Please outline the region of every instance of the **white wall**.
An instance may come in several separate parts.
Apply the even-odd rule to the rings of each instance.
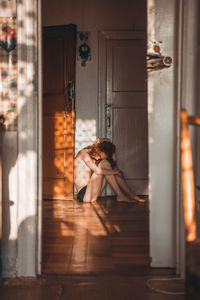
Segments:
[[[93,142],[98,134],[97,131],[97,119],[98,113],[97,109],[98,97],[98,31],[103,29],[110,30],[131,30],[135,29],[146,30],[146,15],[145,0],[137,0],[133,1],[127,0],[122,1],[116,0],[60,0],[59,3],[53,0],[43,0],[43,26],[70,24],[70,23],[77,24],[77,31],[86,31],[90,32],[91,60],[88,62],[86,67],[82,67],[80,61],[77,61],[76,68],[76,147],[76,151],[84,146]]]
[[[4,272],[4,276],[15,276],[16,274],[17,241],[18,232],[17,219],[17,132],[0,132],[0,137],[2,145],[2,168],[3,172],[2,181],[2,191],[3,195],[2,200],[2,212],[3,210],[2,219],[3,228],[2,243],[2,253],[4,265],[5,267]]]
[[[148,47],[150,50],[155,41],[159,43],[162,55],[172,57],[173,63],[170,68],[150,72],[148,78],[148,103],[149,125],[149,174],[150,184],[149,188],[150,192],[150,255],[152,258],[152,267],[175,267],[176,259],[176,229],[176,225],[175,221],[176,217],[176,147],[176,112],[177,100],[175,96],[176,90],[176,66],[177,62],[176,57],[176,2],[172,0],[167,1],[163,0],[148,0]]]
[[[16,276],[16,269],[17,247],[17,237],[18,233],[17,218],[17,136],[18,136],[16,131],[14,132],[4,131],[0,133],[0,142],[2,145],[2,197],[2,225],[3,223],[2,230],[3,230],[2,237],[2,254],[4,266],[4,276]],[[14,17],[16,14],[16,0],[6,1],[0,0],[0,17]]]
[[[20,1],[16,7],[16,0],[10,1],[0,1],[0,16],[6,17],[17,15],[17,21],[21,24],[17,28],[17,54],[18,58],[17,71],[18,87],[17,94],[18,102],[17,107],[18,117],[17,115],[18,126],[17,131],[8,131],[0,132],[0,137],[2,145],[3,175],[3,198],[3,222],[2,253],[4,265],[3,277],[24,276],[36,276],[36,254],[37,220],[37,210],[38,198],[37,183],[38,179],[37,175],[38,135],[38,110],[37,91],[34,90],[35,86],[37,55],[37,1]]]

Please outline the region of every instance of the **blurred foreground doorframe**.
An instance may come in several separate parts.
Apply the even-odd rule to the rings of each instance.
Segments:
[[[162,121],[160,125],[164,127],[167,120],[169,126],[173,123],[174,137],[173,136],[174,144],[171,150],[172,156],[172,160],[174,163],[172,177],[167,177],[173,180],[171,194],[167,190],[164,194],[166,198],[164,202],[170,200],[171,204],[162,219],[163,225],[167,212],[171,214],[167,222],[169,232],[169,226],[174,225],[171,229],[174,231],[174,237],[171,230],[171,245],[176,249],[171,249],[174,256],[174,264],[178,275],[185,276],[185,236],[181,196],[180,171],[180,156],[179,152],[180,146],[180,136],[179,113],[181,108],[186,108],[190,114],[199,114],[199,103],[198,105],[199,90],[197,81],[199,77],[199,68],[197,62],[199,59],[199,0],[182,0],[178,1],[148,0],[148,36],[149,42],[158,42],[163,50],[162,54],[171,56],[173,60],[173,69],[151,72],[149,73],[148,88],[150,95],[148,98],[149,104],[149,128],[150,132],[149,136],[150,160],[150,188],[151,192],[150,199],[150,211],[154,211],[150,215],[150,233],[151,255],[153,259],[152,267],[162,263],[162,255],[160,261],[154,260],[159,250],[167,257],[167,248],[158,250],[156,243],[157,239],[162,244],[162,237],[159,239],[159,232],[162,232],[162,227],[157,231],[155,226],[157,221],[161,216],[163,207],[160,211],[160,200],[157,195],[160,195],[159,180],[164,180],[157,171],[155,161],[159,166],[159,161],[154,160],[154,146],[157,139],[162,146],[162,137],[159,140],[159,127],[156,127],[158,117],[161,117],[162,108],[157,115],[154,109],[165,99],[163,103],[163,109],[169,105],[173,105],[172,116],[164,113]],[[197,152],[194,156],[197,166],[198,181],[200,177],[198,171],[200,163],[200,157],[198,154],[200,145],[197,139],[192,133],[191,140],[193,146],[198,142]],[[170,84],[171,86],[170,92],[165,88]],[[165,155],[164,159],[170,163],[171,161]],[[164,162],[162,159],[162,168],[165,168]],[[164,136],[169,140],[169,134]],[[166,91],[162,97],[162,91]],[[170,150],[166,146],[165,151]],[[168,133],[171,129],[168,126]],[[167,20],[167,27],[165,20]]]
[[[17,19],[18,29],[17,33],[18,53],[18,157],[17,164],[18,174],[17,178],[18,220],[18,228],[17,259],[16,276],[35,276],[41,273],[41,227],[42,197],[41,190],[42,182],[41,178],[42,170],[42,153],[41,149],[42,135],[42,90],[41,55],[42,51],[41,46],[41,0],[35,0],[31,1],[17,2]]]
[[[147,0],[148,40],[147,49],[150,53],[157,48],[162,55],[171,57],[173,63],[169,68],[153,71],[148,73],[148,98],[149,142],[149,189],[150,193],[149,197],[150,215],[150,255],[152,259],[151,267],[175,267],[176,265],[176,204],[176,183],[178,179],[177,166],[176,167],[177,152],[176,143],[177,131],[176,116],[178,107],[176,95],[177,90],[176,81],[176,48],[178,43],[175,38],[177,34],[176,23],[178,10],[176,1],[171,0],[167,1],[161,0]]]

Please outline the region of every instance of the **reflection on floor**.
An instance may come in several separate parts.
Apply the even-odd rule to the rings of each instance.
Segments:
[[[43,203],[43,245],[42,268],[44,274],[118,274],[136,275],[153,273],[149,268],[150,260],[149,254],[148,223],[148,204],[117,203],[114,197],[108,197],[106,198],[100,198],[96,203],[88,204],[84,204],[73,201],[59,201],[45,200]]]
[[[49,200],[44,201],[43,216],[43,263],[42,265],[43,273],[66,274],[89,274],[110,273],[114,274],[119,273],[134,274],[138,274],[148,268],[150,262],[149,253],[148,228],[148,205],[136,205],[132,203],[117,203],[114,197],[102,198],[95,203],[89,204],[84,204],[72,201],[55,201]]]
[[[105,275],[93,276],[53,276],[48,275],[36,279],[34,278],[20,278],[5,280],[3,287],[0,288],[0,295],[1,300],[81,300],[183,300],[185,295],[176,295],[177,291],[183,291],[183,281],[179,280],[178,284],[176,280],[175,286],[170,284],[170,286],[162,284],[162,286],[154,283],[154,287],[167,291],[168,293],[164,294],[151,289],[147,287],[148,277],[114,276],[110,275],[106,276]]]
[[[0,288],[1,300],[19,300],[23,299],[30,300],[81,300],[135,300],[167,300],[184,299],[184,281],[174,279],[175,271],[171,269],[150,269],[149,264],[148,217],[148,205],[136,205],[128,203],[117,203],[114,198],[102,198],[95,204],[83,204],[72,201],[43,201],[43,257],[42,264],[43,276],[36,278],[13,278],[4,281],[4,285]],[[165,281],[167,277],[173,278],[173,280]],[[159,281],[153,281],[159,277]],[[177,296],[177,292],[183,294]]]

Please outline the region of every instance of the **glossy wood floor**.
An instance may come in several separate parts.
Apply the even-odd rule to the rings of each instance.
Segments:
[[[141,275],[148,274],[150,261],[149,253],[148,204],[117,203],[114,197],[99,199],[96,203],[88,204],[84,204],[74,201],[60,201],[44,200],[43,205],[43,249],[42,266],[43,274],[114,274]]]
[[[184,295],[176,295],[184,290],[184,280],[177,281],[174,270],[168,269],[150,269],[149,264],[148,217],[148,205],[135,205],[128,203],[117,203],[114,198],[103,198],[94,204],[83,204],[72,201],[60,201],[44,200],[43,205],[43,275],[36,278],[11,278],[0,287],[0,300],[19,300],[23,299],[30,300],[67,300],[95,300],[167,300],[184,299]],[[169,276],[172,280],[165,281]]]

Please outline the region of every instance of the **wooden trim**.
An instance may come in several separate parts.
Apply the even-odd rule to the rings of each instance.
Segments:
[[[192,157],[191,142],[189,133],[188,120],[188,115],[186,110],[181,110],[180,114],[181,128],[181,135],[180,133],[181,141],[181,155],[182,177],[183,198],[184,214],[184,218],[186,234],[186,241],[189,242],[196,240],[196,230],[195,207],[195,200],[194,181],[193,166]]]
[[[37,183],[38,187],[38,203],[37,212],[38,216],[37,231],[37,243],[36,248],[37,246],[36,261],[36,274],[41,275],[42,250],[42,206],[43,208],[42,201],[42,106],[43,92],[42,87],[43,89],[42,76],[42,5],[41,0],[38,0],[38,10],[37,8],[38,14],[38,47],[37,51],[38,55],[38,72],[37,77],[38,75],[38,179]]]
[[[177,46],[176,59],[177,63],[176,74],[177,78],[176,79],[176,100],[177,98],[176,107],[176,147],[175,151],[176,163],[176,218],[176,274],[183,276],[185,269],[183,266],[182,260],[183,256],[184,248],[182,245],[184,240],[184,236],[182,226],[182,210],[181,187],[181,175],[180,152],[180,113],[182,96],[183,84],[182,72],[183,64],[183,36],[184,32],[183,27],[183,21],[184,9],[183,0],[180,0],[177,6],[177,26],[178,30],[177,33]]]
[[[200,117],[198,116],[188,116],[188,123],[192,125],[200,125]]]

